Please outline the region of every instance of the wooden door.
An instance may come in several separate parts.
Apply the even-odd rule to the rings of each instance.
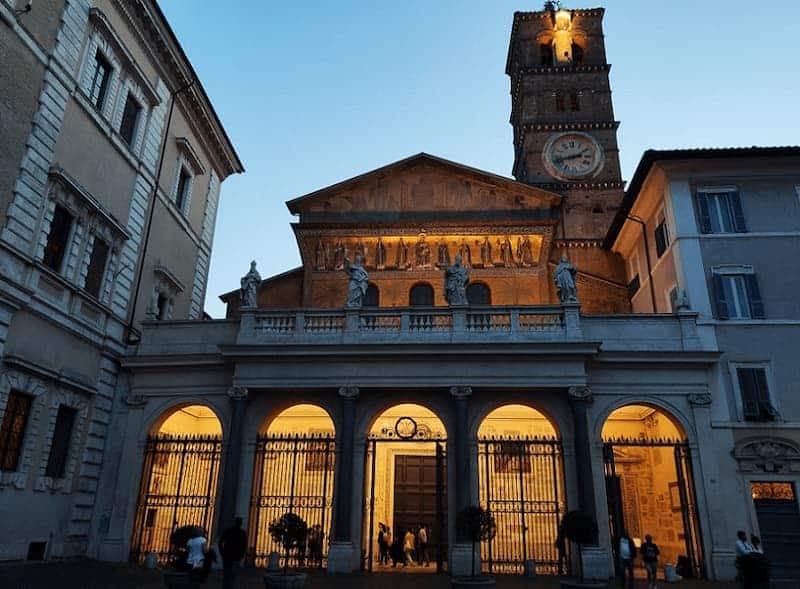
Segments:
[[[435,529],[437,519],[436,498],[436,456],[398,455],[395,458],[394,507],[394,537],[402,537],[408,529],[418,528],[423,523],[431,530]]]

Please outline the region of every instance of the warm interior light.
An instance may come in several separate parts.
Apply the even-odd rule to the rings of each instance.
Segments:
[[[178,409],[171,413],[161,424],[157,429],[157,433],[161,435],[177,435],[184,436],[189,435],[198,436],[221,435],[222,431],[220,423],[214,412],[205,405],[190,405]]]
[[[572,59],[571,13],[567,10],[561,9],[555,13],[554,42],[554,51],[557,63],[562,64],[571,63]]]
[[[319,406],[308,404],[297,404],[283,411],[270,422],[266,433],[272,435],[311,435],[333,434],[335,430],[333,422],[327,412]]]

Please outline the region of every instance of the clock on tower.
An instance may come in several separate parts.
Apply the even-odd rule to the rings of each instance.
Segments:
[[[506,68],[511,80],[512,107],[511,120],[514,129],[515,155],[513,174],[517,180],[556,191],[564,196],[565,215],[563,236],[568,239],[603,239],[623,196],[616,131],[619,123],[614,120],[609,79],[610,66],[606,60],[602,28],[603,8],[566,10],[548,1],[543,11],[515,13]]]

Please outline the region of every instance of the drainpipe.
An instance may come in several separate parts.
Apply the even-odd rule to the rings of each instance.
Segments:
[[[140,287],[149,240],[162,170],[171,121],[177,96],[193,86],[196,81],[193,80],[174,91],[170,95],[170,106],[164,130],[164,136],[161,147],[148,216],[146,230],[136,276],[133,286],[134,296],[130,311],[129,321],[127,326],[125,339],[128,344],[136,344],[138,340],[133,337],[135,314],[136,306],[138,302]]]
[[[652,270],[650,255],[649,242],[646,229],[646,225],[642,219],[636,216],[631,215],[627,215],[627,219],[628,219],[637,223],[641,226],[643,239],[645,248],[645,255],[648,273],[649,288],[651,297],[652,310],[653,314],[657,312],[656,300],[653,281]]]

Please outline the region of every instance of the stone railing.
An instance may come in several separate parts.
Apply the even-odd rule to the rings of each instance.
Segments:
[[[287,310],[242,309],[242,323],[239,342],[264,343],[275,342],[330,343],[367,341],[371,342],[435,340],[440,341],[478,341],[482,339],[527,340],[578,340],[582,337],[578,304],[553,306],[418,307],[347,310],[341,309],[309,309]]]

